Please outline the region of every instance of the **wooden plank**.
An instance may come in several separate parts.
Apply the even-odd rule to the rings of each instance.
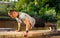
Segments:
[[[23,36],[24,31],[19,32],[11,31],[3,31],[5,32],[1,31],[0,34],[0,38],[27,38],[28,37],[29,38],[47,38],[53,36],[57,34],[60,35],[60,32],[53,32],[49,30],[33,30],[31,31],[30,31],[27,37],[26,37]]]
[[[15,29],[12,28],[0,28],[0,31],[11,31]]]

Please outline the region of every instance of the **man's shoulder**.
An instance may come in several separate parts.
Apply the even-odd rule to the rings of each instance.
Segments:
[[[18,12],[21,13],[25,13],[26,15],[26,12]]]
[[[24,12],[19,12],[20,15],[30,15]]]
[[[24,14],[24,12],[17,12],[20,14]]]

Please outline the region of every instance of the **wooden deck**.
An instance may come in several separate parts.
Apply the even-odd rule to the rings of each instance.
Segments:
[[[11,29],[10,28],[15,28],[17,25],[16,21],[0,21],[0,28],[3,28],[3,29],[0,29],[0,38],[60,38],[60,30],[58,30],[58,32],[56,33],[56,32],[53,32],[49,30],[31,30],[31,31],[29,31],[28,37],[25,37],[23,36],[24,31],[21,31],[21,32],[15,32],[15,31],[11,31]],[[9,28],[9,29],[6,29],[6,28]],[[9,30],[10,29],[10,30]]]
[[[29,31],[29,33],[27,37],[24,37],[23,35],[24,31],[19,32],[11,31],[0,31],[0,38],[54,38],[52,37],[56,38],[60,38],[60,31],[58,29],[58,32],[53,32],[49,30],[33,30]]]

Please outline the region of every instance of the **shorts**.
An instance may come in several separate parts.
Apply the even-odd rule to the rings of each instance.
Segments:
[[[42,19],[36,19],[36,21],[34,27],[45,27],[45,21]]]

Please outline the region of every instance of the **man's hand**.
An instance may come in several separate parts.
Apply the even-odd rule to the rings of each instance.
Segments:
[[[18,22],[18,29],[15,31],[18,32],[21,30],[21,24],[22,23]]]
[[[28,31],[24,32],[24,37],[27,37],[28,35]]]

